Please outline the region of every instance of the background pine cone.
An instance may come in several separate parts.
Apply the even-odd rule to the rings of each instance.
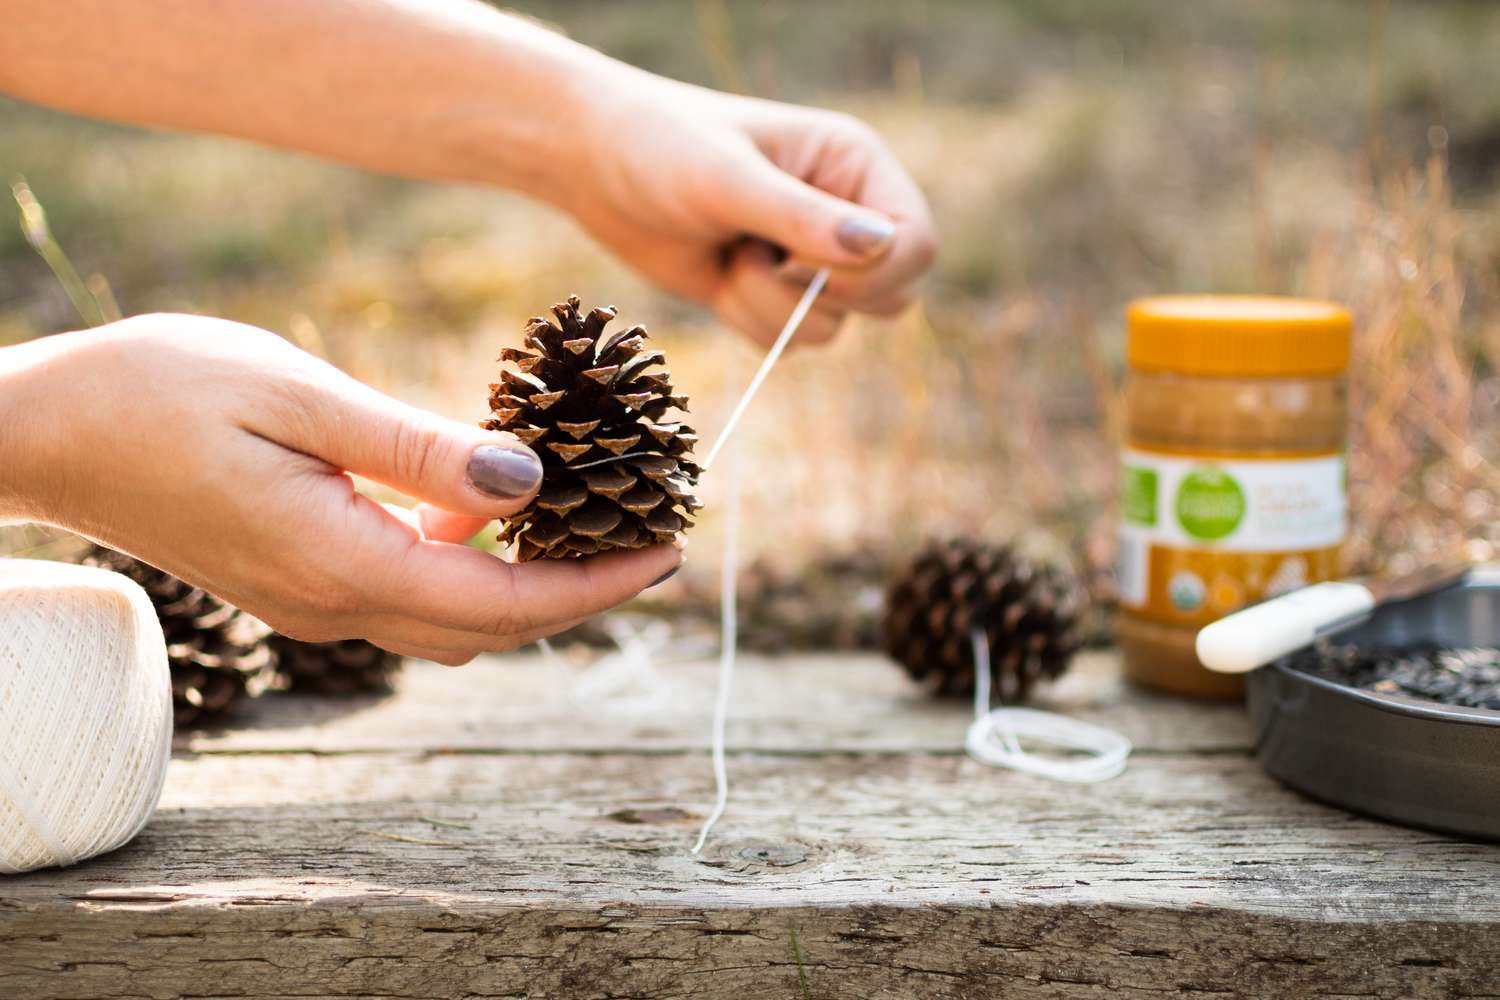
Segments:
[[[938,695],[973,695],[975,670],[971,633],[976,627],[984,629],[988,641],[992,676],[992,697],[1004,705],[1024,702],[1038,679],[1059,677],[1081,644],[1081,618],[1087,603],[1083,589],[1071,572],[1032,563],[1009,548],[960,539],[927,545],[888,592],[884,625],[887,651],[916,679]]]
[[[403,663],[401,656],[359,639],[324,642],[304,642],[276,633],[269,640],[282,686],[291,691],[338,697],[366,693],[390,692],[392,679]]]
[[[391,679],[404,659],[362,640],[307,643],[274,632],[260,620],[167,573],[123,553],[93,545],[80,556],[80,562],[121,573],[144,587],[155,608],[167,642],[176,724],[186,729],[220,719],[241,700],[275,689],[336,696],[389,691]]]
[[[80,560],[85,564],[119,572],[140,585],[148,593],[161,622],[167,646],[176,725],[187,728],[219,718],[240,700],[260,694],[275,682],[273,653],[265,641],[272,631],[258,619],[165,572],[122,553],[95,545]]]
[[[661,353],[645,350],[646,330],[639,325],[603,338],[604,327],[617,315],[613,307],[596,308],[581,318],[576,295],[553,307],[558,325],[536,316],[526,326],[525,349],[504,348],[499,359],[511,365],[490,388],[491,417],[483,426],[512,433],[536,450],[544,466],[544,483],[535,503],[506,521],[499,539],[517,544],[517,559],[573,557],[613,549],[634,549],[670,540],[691,522],[684,516],[702,507],[693,492],[700,470],[688,457],[697,439],[692,427],[663,419],[670,409],[687,410],[688,398],[674,394],[667,371],[650,371],[665,360]]]

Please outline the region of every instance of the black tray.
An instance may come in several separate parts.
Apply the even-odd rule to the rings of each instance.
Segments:
[[[1288,668],[1279,662],[1247,675],[1247,695],[1259,759],[1270,774],[1314,798],[1364,814],[1415,826],[1490,840],[1500,840],[1500,711],[1464,707],[1350,688]],[[1452,647],[1500,646],[1500,564],[1474,568],[1460,582],[1432,593],[1379,608],[1369,621],[1337,637],[1337,642],[1388,646],[1429,642]]]

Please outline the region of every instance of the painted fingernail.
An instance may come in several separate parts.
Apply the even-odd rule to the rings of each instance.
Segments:
[[[665,582],[674,576],[680,570],[681,566],[680,564],[671,569],[651,583],[647,589],[653,588]]]
[[[886,248],[894,236],[895,231],[894,226],[890,221],[876,216],[857,216],[846,220],[838,226],[837,235],[839,243],[846,249],[861,256],[873,256]]]
[[[508,500],[524,496],[540,485],[543,473],[541,462],[530,449],[520,446],[482,445],[473,450],[467,466],[467,474],[471,485],[478,491],[492,498]]]

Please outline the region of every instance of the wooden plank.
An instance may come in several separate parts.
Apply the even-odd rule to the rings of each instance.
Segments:
[[[1500,980],[1500,849],[1358,819],[1285,792],[1240,754],[1146,754],[1107,786],[1066,786],[985,768],[959,756],[863,754],[735,756],[733,808],[702,858],[687,853],[695,822],[712,793],[702,755],[426,753],[209,755],[174,760],[164,810],[135,845],[81,867],[0,882],[0,995],[59,997],[290,995],[658,997],[1142,997],[1167,991],[1259,995],[1455,996],[1492,994]]]
[[[348,701],[268,697],[248,706],[230,729],[184,736],[178,746],[200,752],[306,750],[324,752],[422,749],[436,746],[470,750],[625,750],[671,752],[702,748],[707,739],[717,666],[704,660],[661,666],[651,675],[614,690],[607,683],[612,675],[562,665],[533,654],[490,658],[458,670],[418,662],[404,671],[397,698]],[[935,701],[916,688],[899,669],[881,657],[825,655],[778,659],[744,657],[737,672],[730,740],[737,748],[784,752],[959,752],[972,709],[962,702]],[[1143,752],[1244,751],[1250,746],[1250,731],[1242,706],[1192,702],[1149,694],[1123,683],[1113,654],[1089,653],[1040,701],[1040,706],[1119,729]]]
[[[1101,786],[1067,786],[982,767],[957,751],[969,711],[925,700],[879,657],[745,661],[731,733],[733,805],[702,858],[687,851],[713,790],[704,745],[714,669],[704,662],[661,668],[655,688],[579,692],[577,675],[533,657],[503,657],[464,671],[414,664],[395,698],[344,703],[282,697],[255,704],[248,726],[184,739],[161,812],[134,846],[76,868],[0,881],[0,997],[354,996],[669,997],[1146,997],[1168,992],[1243,995],[1479,996],[1499,994],[1500,849],[1367,821],[1304,800],[1266,778],[1248,755],[1249,733],[1240,708],[1162,700],[1122,687],[1112,658],[1092,655],[1050,694],[1048,706],[1123,729],[1140,748],[1125,776]]]

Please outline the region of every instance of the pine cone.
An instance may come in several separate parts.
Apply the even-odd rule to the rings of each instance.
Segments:
[[[257,696],[274,682],[274,658],[266,640],[271,630],[256,618],[167,573],[117,551],[95,545],[81,557],[82,563],[122,573],[146,590],[161,621],[168,652],[176,724],[181,728],[196,725],[218,718],[243,698]]]
[[[363,640],[355,639],[325,642],[304,642],[277,633],[271,637],[270,644],[277,661],[277,671],[286,690],[338,697],[366,693],[382,693],[390,691],[392,678],[402,665],[404,658]]]
[[[972,695],[974,688],[973,629],[983,629],[989,646],[993,697],[1004,705],[1023,702],[1038,679],[1059,677],[1081,644],[1080,621],[1087,602],[1081,586],[1069,571],[1036,565],[1007,548],[962,539],[927,545],[888,593],[885,620],[886,649],[913,677],[939,695]]]
[[[499,539],[517,545],[518,560],[571,557],[615,549],[634,549],[670,540],[691,522],[684,516],[702,507],[693,493],[700,469],[687,458],[697,438],[690,426],[662,420],[669,409],[687,410],[687,397],[674,395],[668,371],[647,372],[665,360],[661,352],[645,351],[646,330],[638,325],[601,340],[605,326],[617,315],[613,307],[597,308],[581,318],[576,295],[552,308],[560,326],[538,316],[527,323],[525,343],[531,350],[504,348],[499,360],[512,364],[490,388],[492,417],[483,426],[509,432],[535,448],[544,466],[544,484],[532,506],[506,520]]]

